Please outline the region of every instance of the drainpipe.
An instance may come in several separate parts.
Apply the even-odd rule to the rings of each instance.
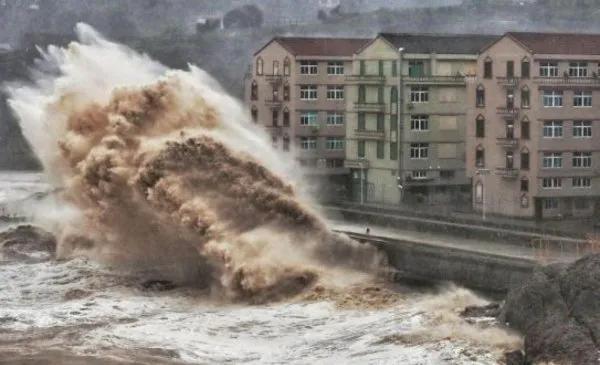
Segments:
[[[397,180],[400,197],[399,203],[401,203],[403,199],[403,170],[403,137],[404,135],[403,130],[404,126],[403,119],[403,109],[404,97],[402,69],[404,48],[398,48],[398,86],[397,117],[397,133],[396,137],[398,152],[398,167]]]

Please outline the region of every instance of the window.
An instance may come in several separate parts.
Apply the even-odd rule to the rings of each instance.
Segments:
[[[592,122],[590,121],[583,121],[579,120],[581,121],[574,121],[573,124],[573,137],[578,138],[591,138],[592,136]]]
[[[278,140],[277,136],[272,136],[272,147],[275,149],[277,149],[278,145]]]
[[[290,99],[290,86],[288,82],[286,82],[283,87],[283,100],[285,101],[289,101]]]
[[[580,210],[585,210],[589,209],[590,203],[589,205],[589,200],[585,198],[575,198],[574,201],[574,205],[575,209]]]
[[[278,122],[279,116],[278,110],[273,110],[272,113],[272,125],[273,127],[277,127],[278,126]]]
[[[380,132],[384,132],[385,128],[385,115],[382,113],[378,113],[376,123],[377,121],[376,128],[377,128],[376,130]]]
[[[359,63],[359,74],[361,75],[365,75],[366,71],[366,65],[365,60],[360,60]]]
[[[398,158],[398,143],[396,142],[390,142],[390,159],[393,160],[397,160]]]
[[[530,76],[530,63],[529,59],[523,59],[521,62],[521,77],[524,78],[529,78]]]
[[[427,179],[427,171],[425,170],[414,170],[416,171],[412,171],[411,174],[412,179]]]
[[[316,150],[317,142],[316,137],[301,137],[301,149],[306,150]]]
[[[521,107],[524,108],[529,108],[530,106],[530,92],[529,88],[525,87],[521,90]]]
[[[591,178],[589,177],[575,177],[573,178],[572,179],[572,187],[575,188],[591,188]]]
[[[528,192],[529,188],[529,180],[525,177],[524,176],[521,180],[520,188],[521,192]]]
[[[542,187],[545,189],[558,189],[562,187],[562,179],[557,177],[553,177],[551,178],[544,178],[542,181]]]
[[[570,62],[569,66],[569,70],[568,73],[570,77],[587,77],[588,67],[587,62]]]
[[[510,110],[510,109],[514,109],[515,105],[514,98],[515,100],[514,90],[507,90],[506,93],[506,108]]]
[[[344,98],[344,86],[342,85],[328,85],[327,88],[327,99],[330,100],[343,100]]]
[[[365,141],[363,140],[358,140],[357,145],[358,143],[358,147],[357,152],[358,157],[364,158],[365,156]]]
[[[287,56],[284,60],[283,66],[284,76],[289,76],[291,73],[291,65],[290,60]]]
[[[315,85],[301,85],[300,90],[300,99],[303,100],[317,100],[317,86]]]
[[[480,84],[477,88],[476,93],[476,106],[479,107],[484,107],[485,105],[485,90],[483,86],[481,85]]]
[[[525,140],[529,140],[530,136],[530,123],[528,119],[526,118],[524,118],[521,122],[521,139]]]
[[[506,77],[509,78],[513,78],[514,76],[514,61],[507,61],[506,66]]]
[[[455,176],[455,171],[453,170],[440,170],[439,175],[441,179],[453,179]]]
[[[392,105],[396,103],[398,103],[398,90],[396,86],[392,86],[390,90],[390,102]]]
[[[412,87],[411,90],[411,102],[416,103],[427,103],[428,101],[428,88],[424,87]]]
[[[343,144],[345,143],[344,138],[336,137],[327,137],[326,142],[326,149],[329,150],[344,150],[345,145]]]
[[[430,129],[428,128],[429,122],[429,117],[426,115],[412,115],[411,118],[411,131],[427,131]]]
[[[258,85],[256,81],[253,81],[251,85],[251,100],[258,100]]]
[[[261,57],[259,57],[256,62],[256,74],[260,76],[261,75],[263,75],[264,67],[264,63]]]
[[[590,152],[573,152],[572,166],[574,167],[581,168],[590,168],[592,165],[592,153]]]
[[[279,61],[273,61],[273,75],[278,75],[280,74],[279,65]]]
[[[378,103],[384,104],[384,88],[385,87],[382,86],[378,87]]]
[[[563,136],[563,122],[561,121],[546,121],[543,125],[543,137],[546,138],[562,138]]]
[[[486,59],[484,63],[484,78],[487,79],[491,79],[493,76],[492,60],[490,59]]]
[[[343,168],[344,166],[344,159],[327,159],[326,162],[326,167],[329,168]]]
[[[383,60],[379,60],[378,63],[378,75],[380,76],[384,76],[384,64]]]
[[[274,85],[272,88],[272,99],[278,101],[279,99],[279,90],[277,85]]]
[[[317,125],[318,112],[316,111],[302,111],[300,115],[300,125],[304,126]]]
[[[543,94],[543,106],[546,107],[562,107],[563,105],[563,92],[561,91],[544,91]]]
[[[426,143],[411,143],[410,146],[410,158],[413,159],[427,159],[428,157],[428,149],[429,145]]]
[[[542,77],[557,77],[558,75],[558,66],[557,62],[540,62],[539,76]]]
[[[545,210],[553,210],[558,209],[559,205],[559,201],[558,198],[544,198],[543,202],[544,202],[543,206]]]
[[[376,155],[378,159],[384,159],[384,141],[377,141],[376,150]]]
[[[318,73],[318,65],[317,61],[301,61],[300,64],[300,74],[307,75],[317,75]]]
[[[392,69],[392,76],[398,76],[398,61],[391,61]]]
[[[505,154],[505,167],[508,169],[514,169],[514,152],[511,151],[507,151]]]
[[[574,93],[573,102],[573,106],[576,107],[591,107],[592,105],[592,92],[590,91],[577,91],[575,92]]]
[[[358,90],[358,103],[365,103],[366,101],[366,89],[364,85],[359,85]]]
[[[283,140],[283,150],[285,151],[289,151],[290,149],[290,139],[288,137],[284,137]]]
[[[285,127],[289,127],[290,125],[290,113],[288,109],[286,107],[283,112],[283,126]]]
[[[258,122],[258,111],[256,107],[254,105],[251,110],[251,117],[253,122],[256,123]]]
[[[475,154],[475,163],[476,167],[480,168],[485,167],[485,153],[484,148],[482,145],[478,145],[480,146],[477,146]]]
[[[344,63],[342,62],[328,62],[327,69],[327,74],[331,76],[338,75],[344,75]]]
[[[562,166],[562,162],[563,158],[562,153],[558,152],[548,152],[543,154],[543,168],[561,168]]]
[[[476,127],[475,134],[476,138],[484,138],[485,136],[485,120],[483,116],[481,115],[479,115],[476,120]]]
[[[525,149],[521,151],[521,169],[524,170],[528,170],[530,167],[530,155],[528,150],[526,149]]]
[[[409,61],[409,76],[411,77],[415,77],[424,76],[424,62],[419,60],[415,60],[413,61]]]
[[[338,112],[328,112],[327,115],[327,125],[334,126],[339,126],[344,125],[344,116],[342,113]]]

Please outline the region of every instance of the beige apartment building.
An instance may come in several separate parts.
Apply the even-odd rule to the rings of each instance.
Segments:
[[[468,103],[466,81],[466,75],[475,75],[479,50],[496,40],[498,36],[414,34],[380,34],[354,54],[351,74],[346,77],[346,167],[350,169],[352,198],[357,201],[378,202],[397,204],[401,202],[424,201],[431,203],[449,203],[463,194],[469,202],[470,181],[465,171],[466,151],[466,131]]]
[[[469,120],[467,131],[467,174],[473,178],[473,205],[478,210],[502,215],[539,218],[550,217],[587,216],[595,211],[600,190],[600,81],[599,75],[600,53],[600,35],[508,32],[478,54],[477,76],[469,86]]]
[[[352,72],[352,55],[368,42],[368,39],[318,38],[303,38],[282,37],[273,39],[254,54],[251,74],[245,78],[245,103],[250,109],[253,120],[263,125],[270,131],[274,148],[283,152],[294,153],[301,165],[307,168],[308,175],[314,177],[321,183],[319,191],[324,194],[347,194],[349,170],[344,167],[346,122],[345,118],[346,98],[346,75]]]

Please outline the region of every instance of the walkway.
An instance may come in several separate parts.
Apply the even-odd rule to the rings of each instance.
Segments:
[[[583,255],[583,253],[579,255],[561,252],[548,249],[539,244],[539,241],[535,241],[523,246],[519,246],[487,241],[468,239],[458,239],[454,237],[422,232],[417,232],[371,225],[369,225],[371,236],[394,239],[405,240],[438,246],[453,248],[483,253],[493,254],[511,257],[534,260],[542,262],[569,262],[575,260]],[[336,230],[351,233],[366,234],[366,226],[358,225],[349,222],[329,220],[331,227]]]

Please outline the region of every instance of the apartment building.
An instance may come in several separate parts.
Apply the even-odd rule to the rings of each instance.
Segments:
[[[350,169],[352,198],[358,201],[381,202],[394,204],[413,201],[448,202],[465,192],[467,202],[470,188],[465,169],[465,155],[467,108],[467,98],[466,75],[475,75],[479,50],[499,37],[491,36],[467,35],[403,34],[386,34],[382,33],[356,52],[353,58],[351,75],[346,76],[347,90],[346,97],[346,167]]]
[[[473,204],[476,209],[502,215],[539,218],[548,217],[585,216],[594,213],[600,193],[600,129],[600,80],[598,76],[600,61],[600,35],[508,32],[479,53],[477,64],[477,76],[468,88],[470,110],[467,132],[467,169],[473,185]]]
[[[348,189],[348,169],[344,168],[346,123],[345,118],[346,96],[345,75],[350,73],[352,66],[352,55],[370,40],[367,39],[313,38],[298,38],[287,37],[273,39],[254,54],[252,72],[245,80],[245,103],[249,108],[254,121],[263,125],[270,131],[274,148],[285,153],[294,153],[301,165],[306,167],[309,176],[322,183],[320,191],[324,194],[345,194]]]

